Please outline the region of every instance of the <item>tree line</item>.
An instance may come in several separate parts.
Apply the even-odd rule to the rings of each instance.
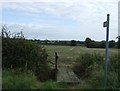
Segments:
[[[83,45],[84,43],[84,41],[80,41],[72,40],[49,40],[45,39],[47,40],[34,39],[35,40],[31,39],[30,40],[42,45],[55,45],[68,46],[72,46]]]
[[[102,40],[103,41],[96,41],[91,39],[91,38],[88,37],[84,40],[86,41],[74,40],[51,40],[45,39],[47,40],[33,39],[28,39],[31,41],[41,45],[56,45],[71,46],[86,46],[88,48],[105,48],[106,44],[106,41]],[[10,31],[6,31],[4,30],[8,30],[6,26],[4,25],[2,28],[2,35],[7,38],[9,37],[12,38],[18,38],[25,39],[24,34],[23,35],[22,31],[19,33],[11,33]],[[117,37],[118,41],[117,42],[113,40],[110,40],[109,43],[109,48],[120,48],[120,36]]]
[[[56,45],[71,46],[86,46],[88,48],[105,48],[106,46],[106,41],[105,40],[99,41],[92,40],[92,39],[88,37],[84,40],[86,41],[82,41],[76,40],[78,41],[74,40],[65,40],[67,41],[59,40],[42,40],[36,39],[32,40],[31,38],[31,41],[33,41],[39,44],[44,45]],[[120,48],[120,37],[117,37],[118,41],[117,42],[114,40],[110,40],[109,43],[109,48]]]
[[[91,40],[88,36],[85,41],[85,46],[88,48],[105,48],[106,46],[106,41],[99,41],[101,42],[97,41]],[[118,41],[116,43],[114,40],[110,40],[109,43],[109,48],[120,48],[120,37],[118,37]]]

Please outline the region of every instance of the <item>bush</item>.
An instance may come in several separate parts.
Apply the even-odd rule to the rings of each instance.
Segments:
[[[87,74],[88,75],[91,70],[95,68],[93,67],[96,66],[99,67],[99,65],[103,64],[102,59],[103,61],[103,56],[99,54],[94,54],[84,53],[86,54],[82,54],[78,59],[77,57],[77,62],[79,59],[79,63],[74,67],[74,72],[79,75],[77,76],[80,78],[85,76],[85,78]],[[93,65],[94,65],[94,66],[93,66]]]
[[[78,65],[74,67],[74,71],[78,77],[82,79],[84,82],[83,84],[82,82],[83,89],[86,84],[87,84],[87,86],[91,87],[89,88],[94,88],[95,90],[95,88],[99,89],[100,88],[104,88],[104,67],[105,59],[103,62],[103,56],[99,54],[83,54],[82,56],[77,59],[81,60],[79,61],[79,65]],[[119,69],[118,64],[119,66],[118,59],[119,61],[118,54],[113,54],[115,55],[110,55],[108,63],[107,81],[107,83],[106,88],[113,89],[119,88],[120,86],[118,77],[119,73]],[[82,68],[82,72],[81,70]],[[87,77],[86,75],[87,73]],[[84,76],[84,80],[83,78]],[[80,88],[82,88],[81,86]]]
[[[6,68],[25,68],[31,70],[33,70],[33,66],[35,66],[39,64],[43,64],[45,65],[47,58],[47,54],[44,48],[28,40],[23,39],[11,38],[3,38],[2,41],[3,43],[2,44],[3,48],[2,46],[3,50],[2,49],[3,62],[3,66],[1,67]]]
[[[49,69],[47,63],[47,59],[48,55],[45,49],[41,46],[31,41],[25,39],[17,38],[2,38],[2,43],[3,41],[2,46],[3,46],[2,55],[3,56],[2,65],[3,69],[7,68],[11,68],[14,69],[19,68],[20,70],[20,68],[24,70],[25,69],[34,71],[36,75],[37,75],[40,80],[43,80],[48,79],[49,75]],[[43,75],[45,76],[42,76]]]

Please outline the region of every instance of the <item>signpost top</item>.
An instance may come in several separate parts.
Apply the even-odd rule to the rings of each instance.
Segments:
[[[107,14],[107,16],[110,16],[110,14]]]
[[[107,14],[107,22],[106,20],[103,24],[103,27],[109,27],[109,18],[110,14]]]

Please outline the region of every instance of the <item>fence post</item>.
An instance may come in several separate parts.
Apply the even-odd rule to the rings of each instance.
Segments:
[[[55,76],[57,80],[57,71],[58,71],[57,67],[57,63],[58,57],[57,52],[55,52]]]

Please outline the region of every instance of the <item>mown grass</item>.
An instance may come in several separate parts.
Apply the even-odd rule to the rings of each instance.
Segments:
[[[72,60],[75,60],[80,54],[87,53],[96,53],[105,54],[105,49],[99,48],[88,48],[80,46],[58,46],[54,45],[56,46],[52,45],[45,45],[44,47],[46,48],[49,55],[49,59],[52,60],[54,60],[54,52],[58,52],[58,53],[60,57],[60,59],[64,59],[68,58]],[[110,54],[114,54],[118,53],[118,49],[116,49],[110,48],[109,51]]]
[[[52,61],[53,63],[55,59],[54,54],[56,51],[58,53],[59,57],[58,61],[61,63],[63,63],[67,65],[74,66],[74,63],[75,65],[77,61],[78,61],[80,60],[76,60],[79,56],[85,53],[95,54],[93,53],[97,54],[98,54],[98,53],[103,55],[105,59],[105,49],[97,48],[88,48],[80,46],[62,46],[50,45],[46,45],[43,47],[45,47],[48,53],[48,60]],[[113,48],[109,49],[109,56],[113,55],[114,54],[118,54],[118,49],[111,49]]]

